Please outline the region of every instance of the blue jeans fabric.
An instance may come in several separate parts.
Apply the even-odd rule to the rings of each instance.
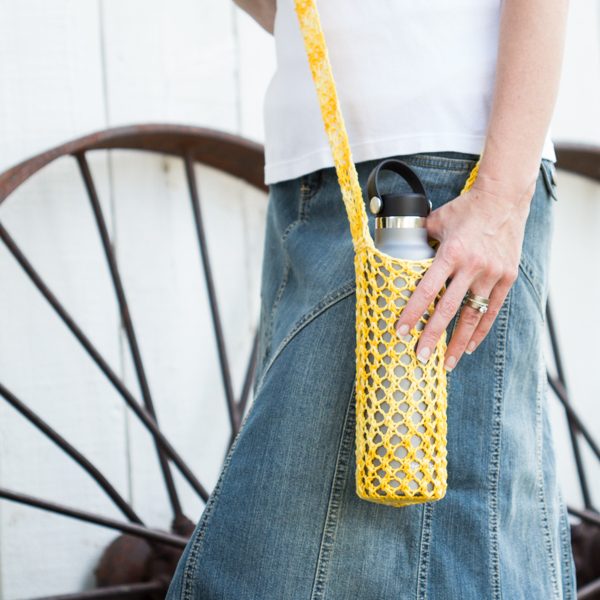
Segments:
[[[542,349],[548,281],[548,265],[556,196],[553,163],[543,158],[528,218],[518,275],[488,335],[472,355],[464,355],[448,377],[448,492],[439,502],[397,508],[365,501],[356,496],[354,473],[355,293],[352,239],[334,167],[270,185],[262,275],[259,356],[252,403],[222,467],[219,479],[179,562],[166,600],[526,600],[575,600],[575,577],[567,515],[556,479],[554,450],[548,415],[545,364]],[[458,196],[478,156],[451,151],[396,156],[410,165],[422,180],[435,209]],[[365,199],[367,177],[379,159],[355,164]],[[396,175],[387,183],[381,173],[382,187],[398,189],[408,185]],[[372,236],[375,217],[367,210]],[[457,320],[456,315],[447,327],[449,337]]]

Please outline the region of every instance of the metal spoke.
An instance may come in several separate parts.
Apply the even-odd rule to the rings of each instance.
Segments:
[[[135,599],[144,600],[148,598],[150,593],[162,592],[166,592],[168,588],[168,583],[159,581],[150,581],[150,582],[112,586],[73,594],[38,597],[32,600],[99,600],[108,599],[117,600],[122,598],[130,600]]]
[[[574,425],[584,438],[595,455],[600,461],[600,449],[588,430],[576,413],[570,404],[565,390],[560,381],[553,377],[549,377],[548,380],[552,388],[563,405],[569,417],[573,422]]]
[[[84,153],[80,152],[75,155],[94,214],[105,255],[109,268],[120,311],[122,321],[126,334],[143,400],[144,406],[156,423],[157,419],[148,382],[142,360],[122,282],[96,189],[91,172]],[[168,462],[161,444],[154,437],[154,443],[175,519],[183,514],[173,478]]]
[[[578,600],[596,600],[600,591],[600,579],[596,579],[596,580],[586,585],[578,590],[577,597]]]
[[[61,504],[41,499],[28,495],[11,491],[4,488],[0,488],[0,497],[23,504],[51,512],[56,514],[60,514],[80,520],[113,529],[122,531],[143,538],[160,542],[175,547],[184,548],[188,540],[184,537],[132,523],[122,522],[77,509],[70,508]]]
[[[215,291],[203,225],[198,191],[193,162],[191,155],[187,152],[184,157],[184,162],[196,230],[207,289],[212,317],[222,377],[232,432],[238,432],[241,419],[234,399],[230,371]]]
[[[578,440],[577,435],[578,428],[573,416],[574,414],[571,408],[567,395],[567,390],[565,373],[559,348],[557,335],[551,308],[550,298],[548,296],[546,307],[547,323],[550,340],[557,372],[557,378],[563,392],[562,394],[558,392],[558,386],[554,384],[554,380],[548,375],[549,382],[557,394],[566,411],[569,434],[580,485],[584,505],[589,509],[592,505],[591,496]]]
[[[600,515],[598,512],[591,510],[583,510],[575,509],[574,507],[568,506],[567,509],[570,514],[577,517],[586,522],[600,527]]]
[[[33,411],[22,402],[0,382],[0,395],[30,422],[51,440],[87,472],[99,485],[113,501],[123,514],[133,522],[143,525],[142,521],[132,508],[117,491],[100,471],[84,456],[77,450]]]
[[[38,289],[58,314],[63,321],[113,385],[146,428],[163,447],[167,454],[178,468],[184,477],[205,502],[208,500],[208,493],[159,429],[154,421],[144,408],[140,406],[118,377],[71,317],[66,310],[46,285],[1,223],[0,224],[0,237]]]

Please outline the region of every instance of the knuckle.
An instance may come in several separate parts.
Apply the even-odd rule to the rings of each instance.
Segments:
[[[427,335],[423,335],[420,343],[419,348],[427,347],[433,349],[436,345],[438,338],[439,340],[439,335],[434,331],[430,331]]]
[[[474,254],[469,257],[468,261],[469,269],[474,273],[478,273],[484,271],[489,271],[489,266],[486,258],[478,254]]]
[[[436,309],[443,318],[449,321],[456,313],[457,309],[454,305],[447,301],[448,302],[440,302]]]
[[[471,325],[476,325],[480,320],[480,313],[476,312],[473,308],[472,310],[467,310],[463,312],[463,318],[466,324]]]
[[[500,310],[496,307],[492,307],[494,308],[489,308],[487,312],[486,311],[487,321],[491,323],[498,315]]]
[[[509,269],[504,272],[504,277],[503,277],[505,281],[508,285],[512,285],[515,282],[518,277],[519,272],[518,270],[518,266],[517,268],[513,268]]]
[[[418,284],[416,289],[422,295],[424,299],[430,302],[435,296],[437,292],[432,284],[426,279],[422,279]]]
[[[463,244],[459,238],[451,238],[447,240],[444,246],[443,256],[450,262],[453,264],[455,264],[461,260],[465,255],[465,248]]]
[[[502,266],[495,263],[487,265],[487,273],[490,279],[496,281],[502,278],[505,272]]]

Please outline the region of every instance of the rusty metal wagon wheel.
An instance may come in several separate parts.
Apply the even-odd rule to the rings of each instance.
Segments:
[[[75,320],[55,296],[4,226],[0,222],[0,238],[27,275],[152,437],[173,515],[170,533],[147,527],[131,506],[110,483],[97,467],[0,382],[0,394],[11,406],[83,468],[97,483],[126,518],[123,522],[9,490],[0,488],[0,497],[123,532],[105,551],[95,572],[98,589],[56,598],[163,598],[180,555],[195,525],[183,512],[171,469],[176,468],[204,503],[210,495],[161,430],[157,421],[153,400],[120,273],[93,177],[86,158],[87,152],[99,150],[137,150],[178,157],[183,160],[210,308],[231,432],[227,447],[228,451],[239,430],[252,386],[256,360],[258,333],[256,329],[240,398],[235,399],[205,234],[194,164],[200,163],[240,179],[263,192],[269,191],[263,182],[264,152],[261,145],[243,138],[211,129],[184,126],[144,124],[110,129],[79,138],[31,158],[0,174],[0,204],[23,183],[45,166],[64,156],[72,156],[77,163],[92,209],[106,259],[142,398],[141,403],[124,384]]]
[[[252,386],[256,360],[257,340],[255,336],[240,398],[235,401],[206,243],[197,184],[193,167],[196,162],[211,166],[245,181],[260,191],[269,192],[263,181],[264,154],[262,146],[239,137],[208,129],[169,125],[138,125],[107,130],[78,139],[31,158],[0,175],[0,204],[29,177],[59,157],[70,155],[76,159],[91,205],[109,269],[142,396],[142,402],[138,401],[126,387],[42,279],[0,222],[0,238],[31,280],[144,426],[153,439],[173,513],[171,532],[148,528],[131,507],[93,464],[0,382],[0,396],[89,473],[128,520],[119,521],[1,488],[0,497],[124,532],[106,550],[97,569],[98,589],[54,598],[89,599],[112,598],[163,598],[178,559],[195,525],[183,513],[170,468],[176,468],[205,503],[209,494],[160,430],[119,271],[92,176],[85,155],[92,150],[129,149],[154,152],[179,157],[183,160],[207,288],[231,430],[227,451],[239,430]],[[580,509],[568,506],[569,513],[581,521],[571,529],[580,588],[578,600],[590,600],[599,597],[600,579],[593,558],[584,548],[600,542],[600,517],[593,503],[581,451],[582,439],[600,461],[600,448],[570,401],[549,298],[546,306],[547,324],[556,374],[547,373],[549,385],[565,410],[584,507]],[[559,169],[600,182],[600,148],[570,144],[557,144],[556,149]],[[114,577],[120,577],[128,583],[115,583]]]

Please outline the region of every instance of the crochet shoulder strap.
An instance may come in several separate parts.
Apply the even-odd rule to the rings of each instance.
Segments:
[[[357,172],[352,158],[350,146],[338,98],[318,11],[314,0],[294,0],[297,14],[313,79],[316,89],[326,133],[328,137],[341,190],[349,221],[355,251],[364,245],[373,246],[373,241],[369,232],[367,216]],[[469,189],[476,178],[479,164],[479,160],[467,180],[461,194]]]

